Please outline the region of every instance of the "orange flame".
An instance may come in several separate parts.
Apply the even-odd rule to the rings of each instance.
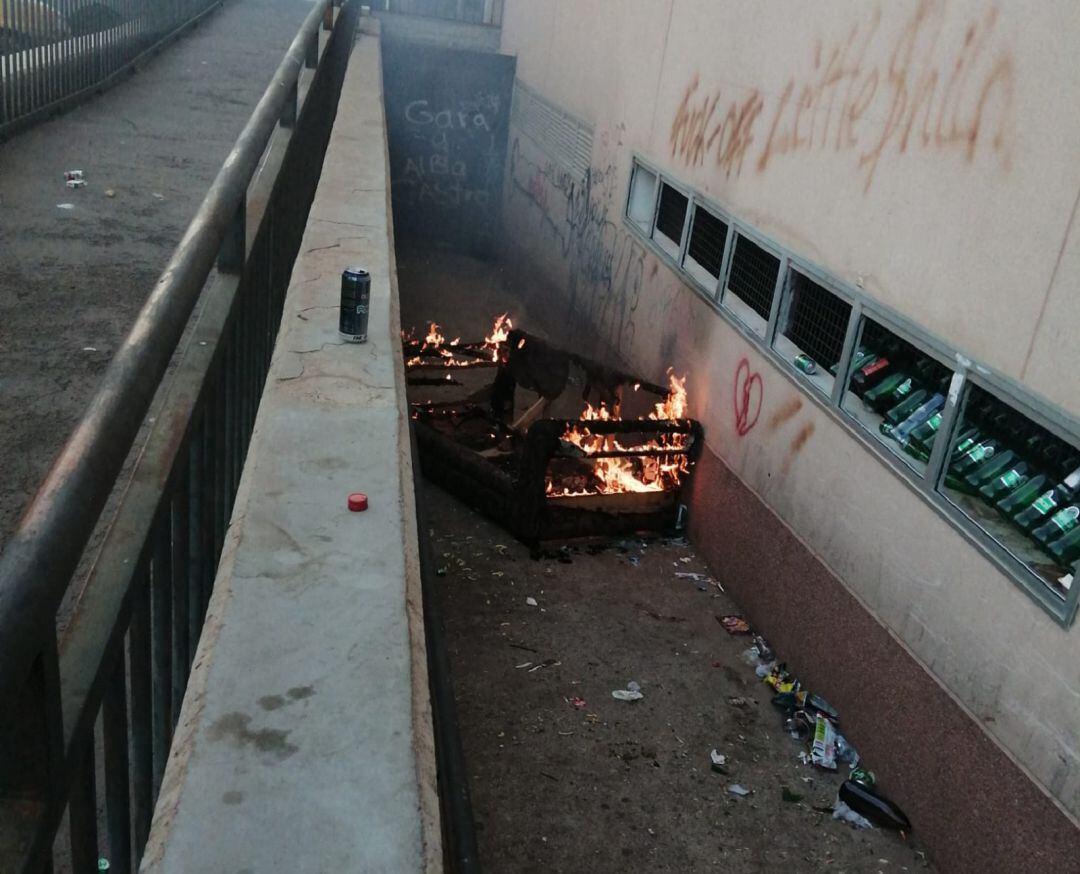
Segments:
[[[492,354],[491,360],[496,363],[499,359],[499,354],[501,347],[508,339],[510,330],[513,330],[513,323],[506,312],[496,317],[491,334],[484,339],[484,347],[490,349]]]
[[[690,467],[686,455],[673,453],[686,447],[686,434],[662,435],[643,444],[628,446],[621,444],[615,436],[594,434],[585,426],[569,426],[561,439],[575,446],[587,456],[603,452],[626,452],[630,455],[591,459],[592,472],[598,482],[597,488],[574,491],[565,487],[558,491],[549,474],[545,493],[554,496],[572,496],[594,494],[615,494],[629,492],[658,492],[676,488]],[[648,416],[649,421],[685,419],[687,408],[686,377],[679,378],[669,369],[669,391],[663,402],[658,402]],[[587,402],[581,418],[587,421],[608,421],[621,419],[602,403],[596,408]],[[671,449],[672,455],[634,455],[635,452],[652,452]]]

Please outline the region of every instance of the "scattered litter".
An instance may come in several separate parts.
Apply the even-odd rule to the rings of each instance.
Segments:
[[[836,771],[836,733],[830,720],[818,715],[811,752],[812,762],[820,767]]]
[[[527,606],[535,607],[539,605],[535,598],[530,596],[526,598],[526,602]]]
[[[630,680],[627,685],[627,689],[632,692],[640,692],[641,688],[640,684],[633,680]]]
[[[782,800],[789,803],[797,803],[803,800],[804,796],[801,794],[793,792],[783,785],[782,790]]]
[[[807,765],[812,763],[812,758],[803,750],[799,750],[798,757],[802,764]]]
[[[579,696],[575,696],[567,700],[576,709],[582,710],[586,708],[587,704],[586,700]]]
[[[636,701],[641,699],[645,696],[640,692],[634,692],[627,690],[614,690],[611,695],[618,700],[625,701]]]
[[[80,182],[84,181],[84,171],[80,169],[71,170],[65,171],[64,176],[66,182],[71,182],[75,181]]]
[[[495,552],[501,555],[505,555],[508,550],[507,546],[503,544],[494,544],[493,548]]]
[[[105,197],[110,199],[115,197],[116,192],[112,189],[106,189],[104,193]]]
[[[694,557],[688,556],[679,557],[679,561],[684,564],[692,563]]]
[[[849,775],[849,779],[856,783],[866,787],[870,787],[876,784],[876,775],[871,771],[858,767],[853,767]]]
[[[718,622],[731,634],[750,634],[750,627],[746,620],[741,617],[732,615],[721,617],[716,617]]]
[[[436,575],[439,577],[443,577],[447,574],[448,570],[447,566],[443,566],[436,569]]]
[[[726,756],[713,749],[710,753],[711,767],[714,772],[723,774],[727,774],[728,770],[726,766]]]
[[[502,571],[492,571],[490,575],[497,578],[501,578],[506,574]]]
[[[96,347],[88,346],[82,348],[82,351],[87,352],[96,352],[98,351]]]
[[[636,567],[640,566],[640,557],[631,555],[626,558],[630,565]]]
[[[894,803],[870,788],[848,780],[840,788],[838,795],[838,803],[843,803],[858,814],[862,815],[875,825],[885,828],[907,831],[911,830],[911,824],[907,817]]]
[[[152,195],[155,199],[162,200],[166,199],[164,198],[166,197],[162,194],[157,192],[153,192]]]
[[[555,666],[560,666],[561,662],[553,658],[549,658],[540,663],[533,666],[527,671],[531,673],[546,667]]]
[[[745,697],[739,696],[728,698],[728,703],[733,706],[742,708],[747,706],[750,702]]]
[[[59,209],[66,210],[72,210],[76,207],[71,203],[60,203],[55,206]]]
[[[841,734],[837,734],[836,739],[836,754],[838,759],[846,763],[853,769],[857,767],[859,762],[859,757],[858,753],[852,745]]]
[[[521,664],[515,665],[515,669],[521,669],[528,668],[534,664],[530,661]]]
[[[755,673],[759,678],[763,679],[771,673],[772,669],[772,665],[758,665],[755,669]]]
[[[728,792],[740,797],[745,797],[750,795],[753,792],[740,784],[733,784],[728,787]]]
[[[850,823],[857,828],[872,829],[873,825],[870,821],[852,809],[842,801],[837,799],[833,809],[832,818]]]
[[[97,868],[99,872],[104,872],[110,870],[111,865],[108,859],[104,857],[99,857],[97,864]]]
[[[771,648],[761,635],[754,635],[753,640],[754,648],[756,648],[759,658],[764,662],[773,662],[775,659],[775,655]]]

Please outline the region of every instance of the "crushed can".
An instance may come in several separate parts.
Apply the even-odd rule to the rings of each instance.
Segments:
[[[350,267],[343,271],[341,281],[341,296],[339,326],[339,331],[345,341],[359,343],[366,342],[367,338],[370,297],[370,274],[362,268]]]

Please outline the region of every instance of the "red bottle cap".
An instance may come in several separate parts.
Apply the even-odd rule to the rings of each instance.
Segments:
[[[358,512],[365,511],[368,507],[368,501],[367,496],[363,493],[353,493],[348,496],[348,509],[353,512]]]

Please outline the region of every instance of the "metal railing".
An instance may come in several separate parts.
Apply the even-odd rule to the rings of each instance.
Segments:
[[[69,861],[74,872],[96,871],[99,849],[105,846],[113,873],[134,870],[146,844],[151,816],[196,649],[278,326],[288,281],[319,175],[360,8],[354,1],[319,0],[308,16],[106,374],[101,385],[0,558],[0,871],[50,872],[65,810],[70,828]],[[59,647],[54,618],[110,497],[116,506],[84,584],[72,623]],[[130,455],[130,477],[116,485]],[[95,795],[104,786],[104,815]]]
[[[385,0],[374,8],[383,8],[388,12],[495,26],[501,26],[504,0]]]
[[[146,53],[150,52],[220,5],[221,0],[29,0],[0,0],[0,141],[37,120],[105,87]]]

